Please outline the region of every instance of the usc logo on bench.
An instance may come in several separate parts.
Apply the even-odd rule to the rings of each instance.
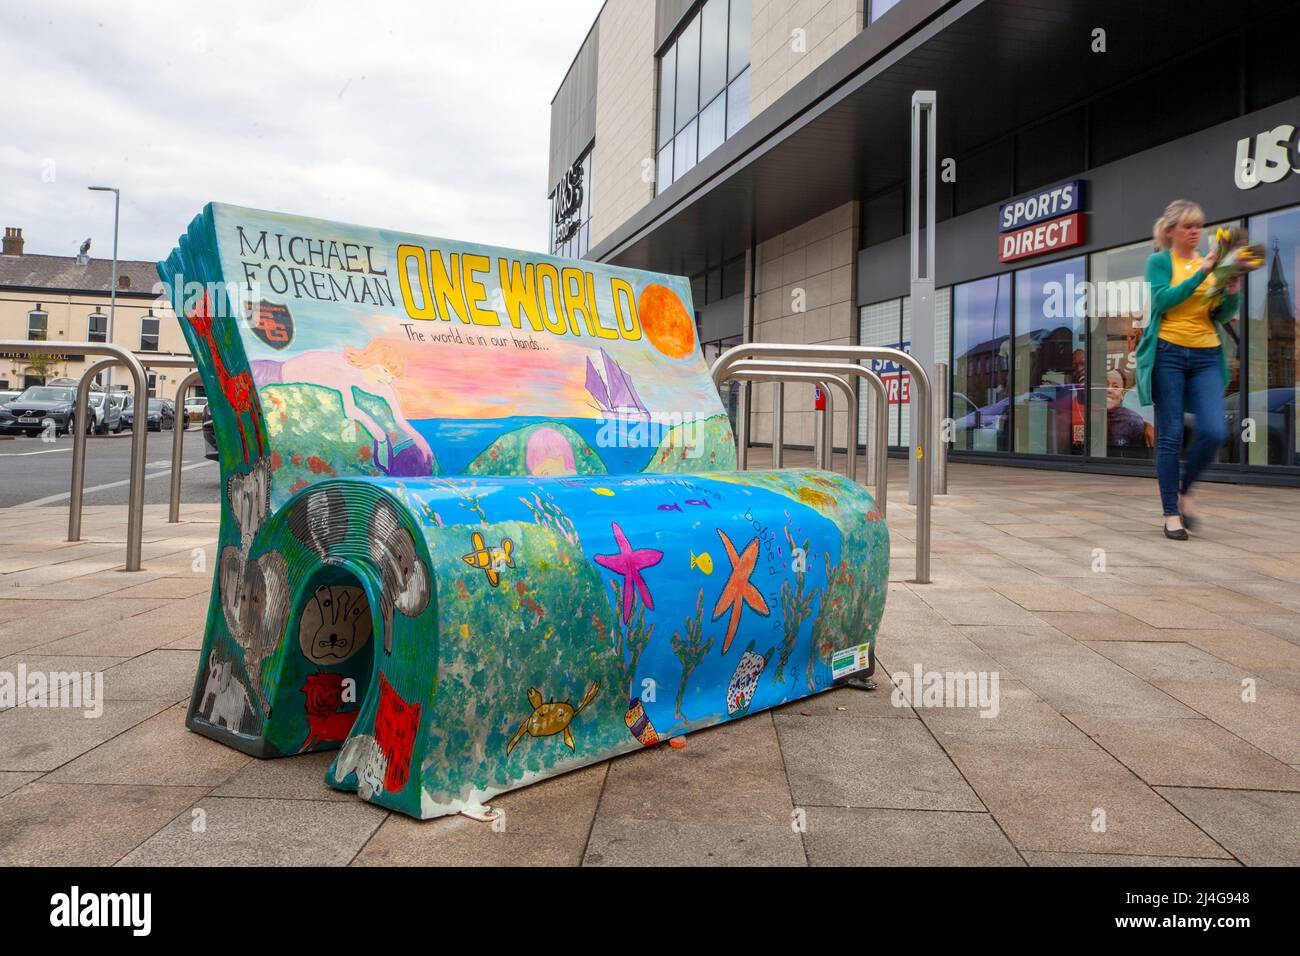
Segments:
[[[279,350],[286,348],[293,341],[294,325],[292,315],[286,305],[263,300],[256,304],[249,304],[246,323],[249,328],[259,339],[272,348]]]

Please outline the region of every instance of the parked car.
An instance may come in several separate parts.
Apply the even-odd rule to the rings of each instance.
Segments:
[[[119,433],[123,428],[120,403],[114,396],[103,392],[92,392],[88,397],[88,409],[94,418],[93,429],[96,434]]]
[[[205,405],[202,423],[202,428],[206,451],[206,458],[213,461],[219,461],[218,448],[216,442],[210,407]]]
[[[46,426],[47,421],[53,421],[56,432],[70,433],[75,425],[74,405],[76,388],[59,385],[41,385],[28,387],[16,398],[0,407],[0,432],[20,432],[32,437],[38,436]]]
[[[202,422],[204,419],[207,407],[207,399],[203,397],[193,397],[186,400],[184,404],[184,419],[187,424]]]
[[[148,429],[152,431],[160,431],[174,428],[176,423],[175,411],[172,403],[166,400],[153,398],[149,399],[147,412],[148,418]]]

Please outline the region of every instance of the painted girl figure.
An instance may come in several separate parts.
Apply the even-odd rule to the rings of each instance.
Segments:
[[[345,416],[365,430],[372,438],[375,467],[389,476],[426,476],[431,474],[434,457],[429,444],[405,416],[394,384],[405,372],[406,360],[398,344],[375,337],[363,348],[345,347],[342,354],[330,351],[308,351],[284,361],[256,360],[251,363],[253,375],[259,388],[274,384],[310,384],[338,391]],[[386,404],[398,431],[393,436],[357,402],[357,393],[375,397]]]

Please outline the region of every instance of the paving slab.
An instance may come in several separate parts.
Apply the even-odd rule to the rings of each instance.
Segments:
[[[1161,787],[1158,792],[1244,864],[1250,866],[1300,866],[1300,794],[1256,791],[1168,788]]]
[[[123,857],[120,866],[336,866],[349,864],[385,819],[388,811],[360,801],[344,804],[322,801],[227,798],[207,796],[196,803],[193,810],[202,811],[198,817],[188,809]]]
[[[353,865],[450,866],[573,866],[581,864],[609,766],[604,764],[581,769],[492,799],[491,807],[503,815],[492,824],[457,815],[420,822],[397,814],[390,815],[353,861]]]
[[[700,822],[681,820],[608,819],[601,815],[594,824],[583,862],[583,866],[711,866],[804,866],[807,860],[801,836],[787,820],[782,824],[765,821],[756,823]]]
[[[763,713],[687,735],[683,750],[663,744],[624,755],[611,761],[599,812],[604,819],[659,820],[725,823],[737,817],[785,826],[793,807],[779,743],[771,713]]]
[[[357,798],[354,793],[332,789],[324,781],[325,773],[337,755],[337,749],[272,759],[249,759],[242,767],[212,791],[212,796],[259,797],[282,799],[303,799],[345,802],[356,802]],[[201,737],[210,745],[220,745]]]
[[[1300,775],[1289,766],[1209,720],[1202,718],[1114,718],[1079,714],[1071,719],[1103,748],[1148,784],[1193,787],[1300,791]]]
[[[1018,849],[1093,853],[1122,852],[1138,855],[1224,857],[1228,854],[1113,757],[1101,750],[1054,749],[1006,744],[994,746],[967,738],[945,739],[945,747],[964,776]]]
[[[834,866],[1024,866],[1025,862],[989,813],[814,807],[807,810],[807,826],[804,838],[810,864]]]
[[[985,810],[984,805],[963,779],[934,738],[921,722],[872,717],[841,719],[830,716],[810,717],[782,714],[774,717],[795,807],[827,806],[931,810]]]
[[[88,719],[80,709],[17,707],[0,713],[0,770],[52,770],[95,748],[170,706],[171,701],[105,701],[102,716]]]
[[[0,866],[111,866],[183,812],[204,794],[202,788],[133,786],[123,787],[53,784],[38,780],[0,799]]]
[[[186,705],[174,706],[140,723],[53,771],[47,778],[50,782],[107,784],[135,784],[212,787],[224,782],[254,758],[188,730],[184,725]],[[119,706],[128,706],[133,702],[119,701],[110,703],[105,713]]]
[[[1093,713],[1128,716],[1190,717],[1196,715],[1170,696],[1084,645],[1049,627],[1033,628],[986,627],[963,629],[963,633],[1040,697],[1064,715]]]
[[[1055,852],[1025,851],[1023,855],[1030,866],[1043,867],[1240,867],[1241,863],[1232,859],[1177,857],[1138,856],[1123,854],[1066,853]]]

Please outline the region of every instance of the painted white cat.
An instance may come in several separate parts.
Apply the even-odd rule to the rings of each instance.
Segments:
[[[355,770],[357,775],[359,797],[369,800],[374,793],[382,792],[387,769],[387,760],[372,735],[359,734],[351,737],[345,742],[336,760],[335,769],[335,779],[340,783]]]

